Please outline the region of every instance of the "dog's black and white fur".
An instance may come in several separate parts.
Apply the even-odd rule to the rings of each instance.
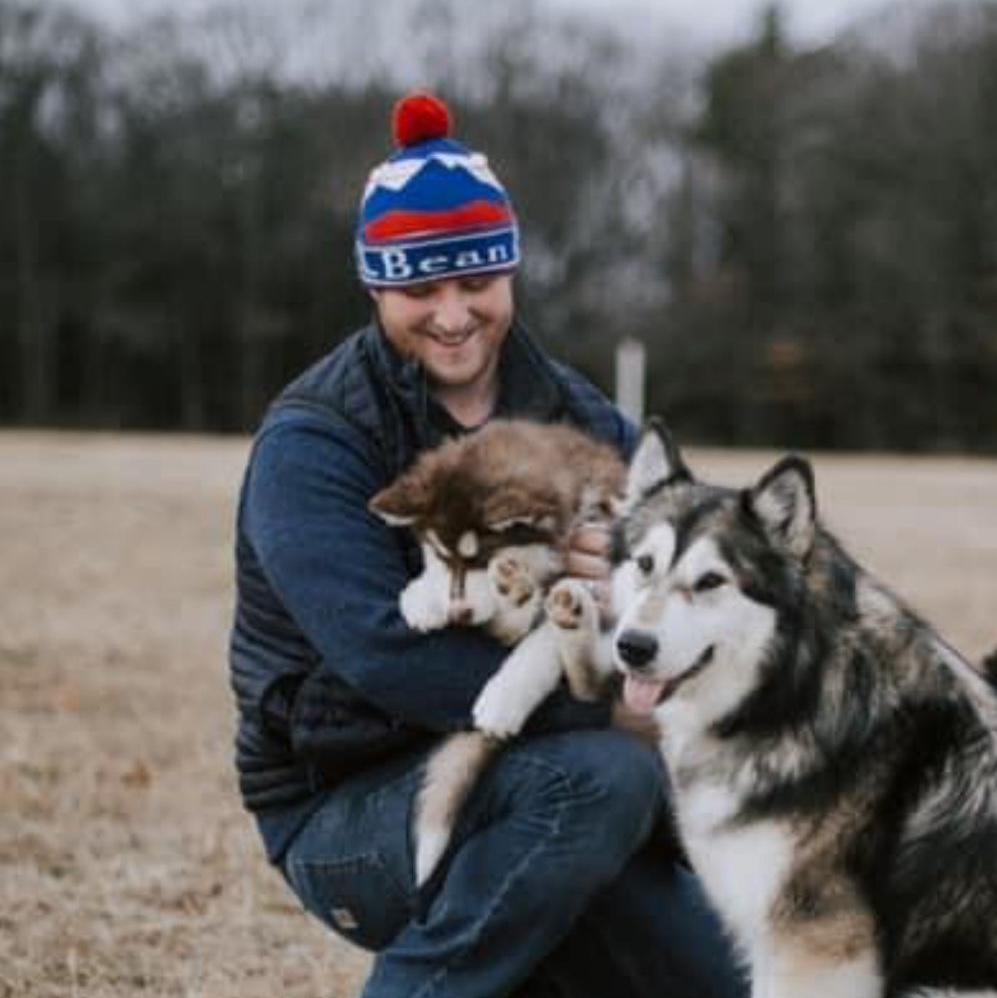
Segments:
[[[619,524],[614,589],[619,618],[613,641],[616,664],[625,674],[625,699],[635,709],[654,713],[663,732],[661,747],[672,777],[678,822],[687,853],[750,967],[754,998],[997,997],[997,694],[992,680],[964,660],[925,623],[855,562],[817,519],[813,474],[805,459],[787,457],[743,491],[697,481],[661,424],[646,432],[630,469],[625,507]]]

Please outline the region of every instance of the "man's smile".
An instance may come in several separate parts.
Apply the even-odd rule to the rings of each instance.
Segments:
[[[448,348],[453,348],[461,346],[469,340],[477,331],[479,327],[475,326],[452,333],[443,333],[432,330],[425,330],[424,334],[435,343]]]

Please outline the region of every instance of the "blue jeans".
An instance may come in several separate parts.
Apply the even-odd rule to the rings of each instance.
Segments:
[[[500,755],[476,786],[458,822],[452,847],[432,881],[419,891],[414,884],[409,820],[425,757],[392,762],[337,787],[292,842],[284,860],[284,873],[306,908],[351,942],[378,952],[362,998],[498,998],[513,994],[538,998],[732,998],[746,993],[716,919],[704,902],[697,880],[679,863],[677,850],[642,848],[665,811],[666,782],[658,754],[616,731],[576,731],[515,741]]]

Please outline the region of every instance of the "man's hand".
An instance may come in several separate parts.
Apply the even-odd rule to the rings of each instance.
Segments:
[[[568,540],[565,564],[565,575],[583,580],[587,585],[604,621],[610,612],[610,588],[609,584],[610,568],[609,556],[611,541],[608,527],[601,524],[585,524],[574,531]]]

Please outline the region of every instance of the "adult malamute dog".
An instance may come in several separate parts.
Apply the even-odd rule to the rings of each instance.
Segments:
[[[624,696],[631,708],[655,713],[663,733],[662,748],[672,776],[678,822],[689,857],[749,962],[755,998],[880,998],[884,996],[996,996],[997,990],[997,697],[993,683],[954,652],[932,629],[857,565],[817,520],[812,469],[802,458],[785,458],[743,492],[695,481],[667,433],[659,425],[645,434],[630,470],[626,503],[618,529],[617,610],[614,655],[625,676]]]
[[[417,804],[415,826],[417,882],[424,883],[431,874],[448,844],[455,818],[470,789],[502,741],[517,734],[532,712],[565,676],[574,695],[588,700],[598,695],[609,667],[597,674],[592,653],[599,628],[596,604],[581,582],[561,579],[567,541],[574,528],[589,522],[608,522],[622,495],[626,469],[612,448],[569,426],[498,420],[472,434],[422,454],[408,471],[371,499],[369,508],[391,525],[411,527],[421,543],[424,569],[400,595],[401,612],[411,627],[427,632],[450,625],[481,626],[514,649],[477,698],[473,712],[476,731],[451,736],[431,758]]]

